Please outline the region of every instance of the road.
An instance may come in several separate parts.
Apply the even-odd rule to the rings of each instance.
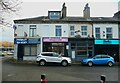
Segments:
[[[2,68],[2,78],[3,76],[2,80],[5,81],[40,81],[40,78],[41,74],[46,74],[46,80],[49,81],[100,81],[100,76],[102,75],[106,75],[106,80],[109,81],[118,81],[118,67],[116,66],[111,67],[105,66],[95,66],[91,67],[78,65],[74,65],[66,67],[64,67],[57,65],[40,66],[39,66],[36,64],[27,64],[9,63],[9,61],[5,60],[3,60],[2,65],[3,63]]]

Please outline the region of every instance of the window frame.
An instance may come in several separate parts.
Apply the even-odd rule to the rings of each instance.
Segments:
[[[107,27],[106,30],[106,38],[108,39],[112,39],[113,37],[113,33],[112,35],[113,32],[112,27]],[[107,30],[110,29],[112,31]],[[109,36],[108,37],[108,35],[109,35]]]
[[[70,35],[73,36],[75,35],[75,26],[74,25],[70,25]],[[72,30],[72,28],[73,28],[73,29]]]
[[[100,27],[96,27],[95,29],[95,33],[96,39],[100,39],[101,38],[100,35]]]
[[[62,30],[61,25],[56,25],[55,28],[55,36],[60,37],[62,36]]]
[[[88,31],[87,26],[81,26],[81,35],[87,37],[88,35],[87,29]],[[85,28],[86,28],[86,29],[85,30]]]
[[[37,29],[36,31],[37,26],[35,25],[30,25],[29,28],[29,36],[32,37],[36,36],[36,33]]]

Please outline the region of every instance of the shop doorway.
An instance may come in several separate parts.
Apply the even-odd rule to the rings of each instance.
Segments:
[[[22,45],[18,45],[18,52],[17,56],[18,54],[17,59],[19,60],[23,60],[24,52],[24,46]]]

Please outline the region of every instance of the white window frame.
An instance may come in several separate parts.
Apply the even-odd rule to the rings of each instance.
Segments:
[[[37,26],[35,25],[30,25],[29,28],[29,36],[32,37],[36,36],[36,30]],[[32,32],[31,33],[31,31],[32,31]]]
[[[59,25],[56,25],[55,28],[55,36],[57,37],[61,37],[62,35],[62,28],[61,27],[63,26]],[[61,32],[58,32],[59,31]]]
[[[75,34],[75,26],[74,25],[70,25],[70,36],[74,36]],[[71,30],[71,27],[73,27],[73,30]],[[73,33],[73,34],[72,35],[72,33]]]
[[[112,27],[106,27],[106,39],[112,39],[113,37],[113,28]],[[107,30],[108,28],[111,29],[111,32],[107,32]],[[112,35],[112,37],[110,38],[107,37],[107,35]]]
[[[100,36],[100,32],[99,30],[99,33],[97,32],[96,31],[97,28],[100,30],[100,28],[101,27],[95,27],[95,36],[96,38],[99,39],[102,37]],[[101,37],[97,38],[96,36],[97,35],[98,35]]]
[[[81,31],[81,36],[87,37],[88,35],[88,27],[86,26],[81,26]],[[83,27],[87,29],[85,30],[82,29]],[[86,33],[86,35],[82,34],[85,33]]]
[[[16,36],[24,36],[24,30],[23,32],[24,25],[18,25],[17,31],[18,35]]]

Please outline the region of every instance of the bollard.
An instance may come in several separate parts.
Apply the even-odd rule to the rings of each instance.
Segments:
[[[101,83],[106,83],[106,75],[101,75]]]
[[[41,77],[41,83],[46,83],[46,78],[45,80],[46,75],[44,74],[42,74]]]

